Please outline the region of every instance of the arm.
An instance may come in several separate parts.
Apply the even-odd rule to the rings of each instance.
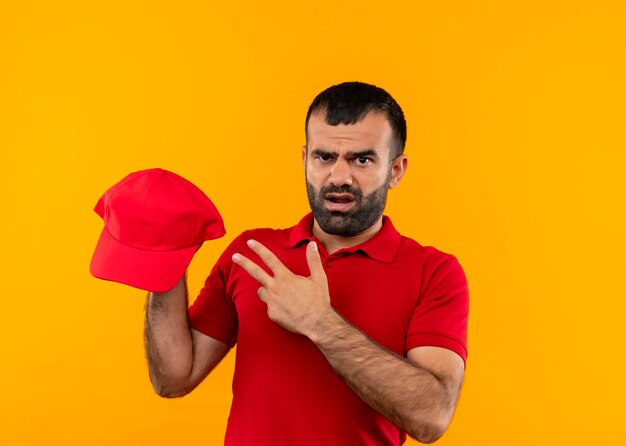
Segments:
[[[436,347],[417,347],[408,352],[408,358],[403,358],[377,344],[345,320],[331,309],[326,317],[322,318],[314,330],[309,336],[324,355],[334,370],[361,399],[422,443],[433,443],[445,432],[452,418],[458,397],[464,372],[464,363],[461,357],[449,350]]]
[[[238,253],[233,255],[233,261],[243,268],[262,285],[258,290],[258,297],[268,305],[268,317],[288,330],[308,336],[318,347],[338,375],[367,403],[418,440],[425,443],[434,442],[443,434],[450,422],[455,408],[464,372],[463,359],[453,351],[435,347],[417,347],[409,351],[406,359],[381,347],[345,320],[331,307],[327,281],[315,243],[311,242],[308,246],[306,255],[311,277],[298,276],[290,272],[271,251],[258,242],[250,240],[247,244],[273,272],[273,277],[249,259]]]
[[[184,396],[193,390],[221,360],[230,349],[228,345],[203,334],[189,327],[187,319],[187,310],[188,302],[186,278],[185,275],[174,288],[164,293],[149,293],[147,298],[144,336],[150,379],[155,391],[161,396],[170,398]]]

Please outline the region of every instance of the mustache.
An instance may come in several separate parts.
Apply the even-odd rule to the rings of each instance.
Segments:
[[[320,189],[318,194],[321,196],[324,196],[331,193],[335,193],[339,194],[348,193],[352,195],[356,199],[354,200],[359,200],[362,196],[362,191],[358,188],[354,188],[348,185],[337,186],[333,185],[327,185],[329,186],[324,186]]]

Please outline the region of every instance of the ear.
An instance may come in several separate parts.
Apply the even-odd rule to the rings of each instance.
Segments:
[[[303,168],[306,170],[307,149],[306,145],[305,144],[303,147],[302,145],[302,160]]]
[[[393,162],[391,168],[391,175],[389,185],[389,189],[392,189],[396,187],[404,175],[408,166],[408,159],[406,155],[402,154],[397,157]]]

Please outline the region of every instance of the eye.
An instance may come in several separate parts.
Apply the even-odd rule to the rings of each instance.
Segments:
[[[367,157],[363,156],[362,156],[355,158],[355,163],[360,166],[364,166],[368,165],[371,161],[371,159]]]
[[[321,161],[322,162],[327,162],[331,160],[332,158],[330,154],[326,153],[320,153],[315,155],[315,158]]]

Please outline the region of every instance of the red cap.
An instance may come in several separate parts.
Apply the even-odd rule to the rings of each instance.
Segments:
[[[90,270],[95,277],[118,282],[149,291],[164,292],[173,288],[183,276],[192,258],[204,241],[221,237],[225,234],[223,221],[218,211],[211,201],[198,187],[180,176],[166,170],[156,168],[133,172],[106,191],[93,209],[103,218],[105,226],[100,236],[91,261]]]

